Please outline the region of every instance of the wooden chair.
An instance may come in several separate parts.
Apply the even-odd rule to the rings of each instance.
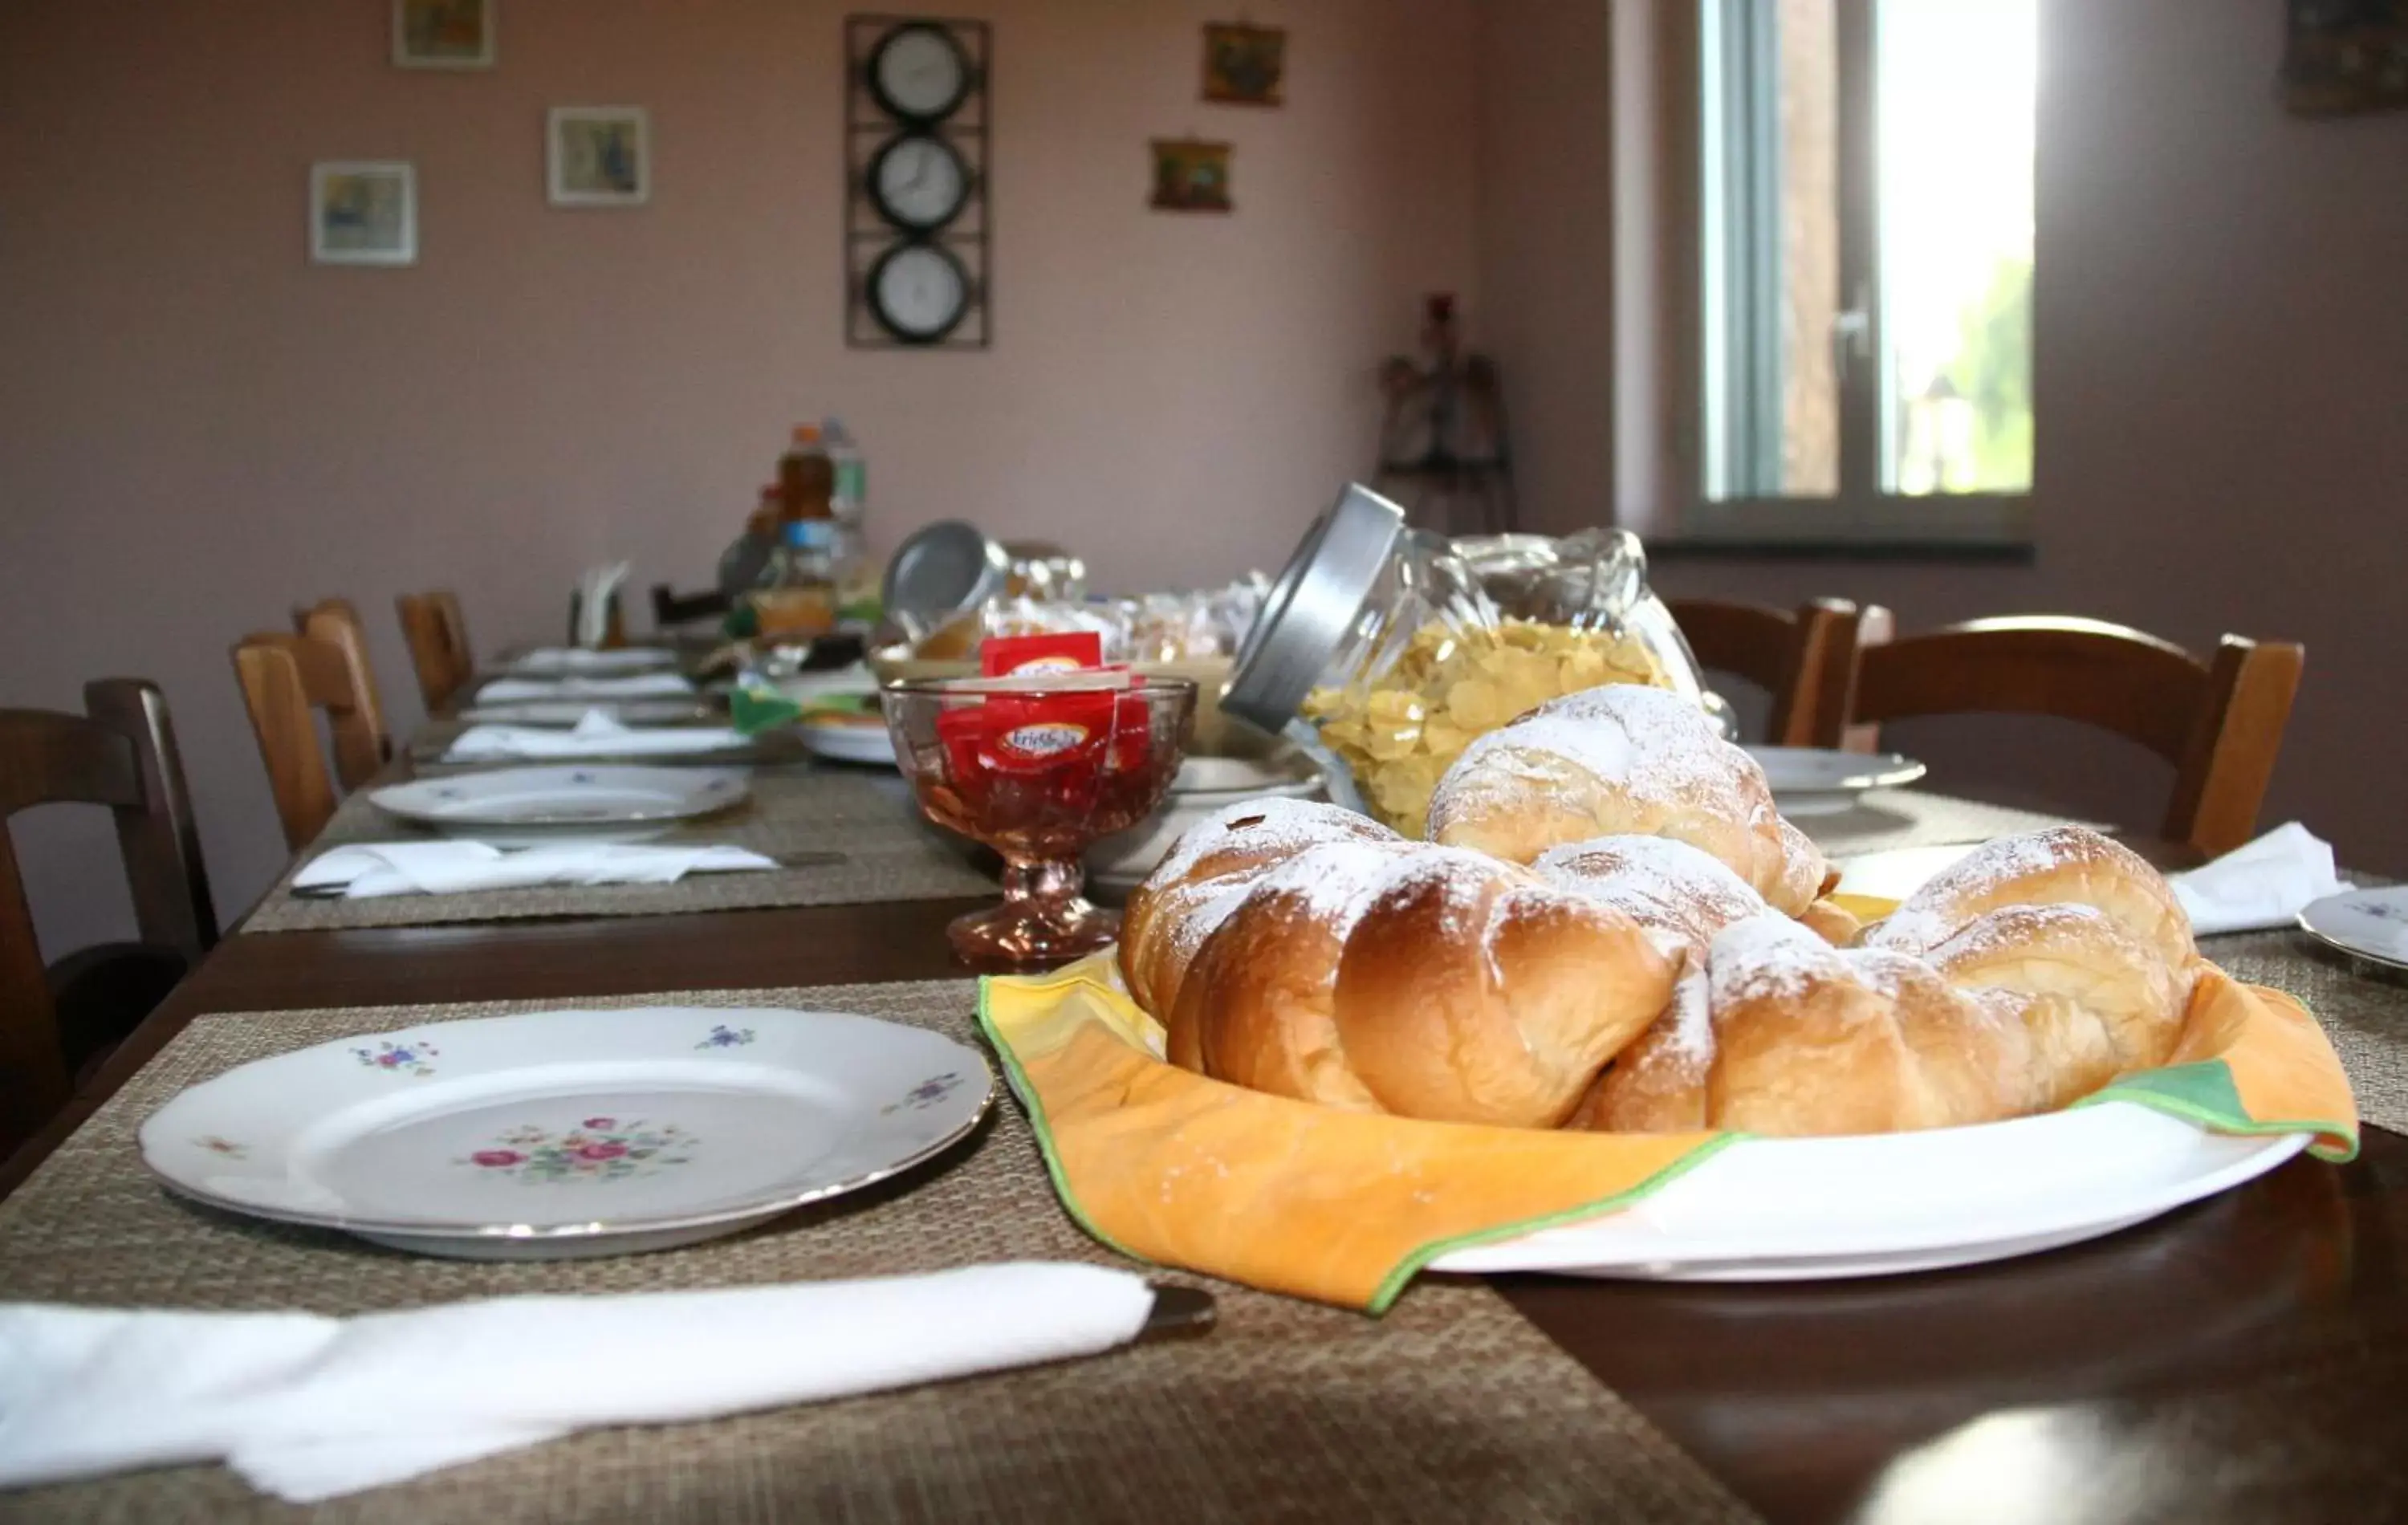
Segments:
[[[28,1137],[216,942],[217,926],[170,718],[162,694],[149,683],[121,679],[93,682],[84,688],[88,716],[33,710],[0,710],[0,1156]],[[19,810],[53,802],[89,803],[110,808],[142,941],[86,947],[45,968],[6,824]]]
[[[367,650],[364,626],[350,600],[336,598],[293,611],[296,633],[335,646],[343,655],[362,725],[333,733],[337,777],[346,790],[359,787],[392,759],[393,745]],[[373,751],[365,748],[363,737],[374,740]]]
[[[397,608],[426,710],[431,716],[453,699],[474,673],[473,656],[457,596],[446,589],[424,594],[399,596]]]
[[[1827,708],[1822,736],[1831,745],[1841,726],[1959,713],[2041,713],[2082,722],[2132,739],[2174,765],[2177,776],[2159,835],[2214,856],[2249,841],[2274,766],[2304,663],[2303,647],[2227,635],[2208,661],[2138,629],[2071,617],[2010,617],[1979,620],[1858,648],[1848,703]]]
[[[731,601],[725,593],[716,590],[690,595],[679,595],[667,583],[655,583],[650,591],[655,628],[666,630],[672,626],[724,617],[731,609]]]
[[[289,848],[298,850],[318,836],[336,809],[338,787],[354,788],[376,771],[386,750],[385,739],[371,727],[343,648],[329,640],[266,632],[247,637],[233,649],[233,658]],[[322,709],[337,767],[331,775],[311,711]]]
[[[1821,598],[1807,601],[1792,612],[1763,606],[1706,599],[1668,599],[1668,607],[1701,667],[1737,674],[1767,691],[1772,702],[1765,741],[1775,745],[1812,745],[1825,707],[1842,700],[1856,642],[1860,610],[1846,600]]]

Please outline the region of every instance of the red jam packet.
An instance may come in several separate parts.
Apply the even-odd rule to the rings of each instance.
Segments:
[[[1125,667],[1101,665],[1100,639],[1093,631],[987,640],[981,649],[986,682],[964,684],[964,692],[983,692],[980,702],[947,709],[936,725],[954,787],[978,799],[1008,788],[1016,796],[1036,788],[1054,808],[1082,813],[1091,807],[1104,774],[1142,770],[1151,758],[1150,707],[1128,687],[1133,681]],[[1048,690],[1040,686],[1048,675],[1080,673],[1081,687]]]
[[[1101,636],[1093,630],[1010,637],[988,637],[981,643],[981,671],[985,677],[1033,676],[1039,673],[1098,668],[1102,665]]]

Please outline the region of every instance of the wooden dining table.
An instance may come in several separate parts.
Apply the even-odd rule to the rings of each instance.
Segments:
[[[2408,1516],[2408,1139],[2369,1125],[2358,1158],[2340,1167],[2301,1157],[2246,1186],[2091,1243],[1981,1267],[1824,1283],[1654,1283],[1508,1274],[1492,1283],[1518,1313],[1667,1435],[1749,1508],[1771,1522],[2379,1520]],[[0,1197],[15,1188],[177,1034],[204,1014],[517,1000],[561,1000],[649,993],[962,978],[943,938],[946,922],[977,899],[229,936],[33,1143],[0,1166]],[[2348,987],[2408,1036],[2408,992],[2327,964],[2287,932],[2209,942],[2252,953],[2256,979],[2294,967]]]

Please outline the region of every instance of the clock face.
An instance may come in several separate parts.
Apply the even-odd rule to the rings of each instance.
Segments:
[[[967,204],[969,189],[969,171],[958,152],[946,141],[931,135],[912,134],[893,139],[880,151],[870,165],[867,189],[879,210],[896,225],[921,232],[932,231],[951,222]]]
[[[970,87],[970,65],[959,44],[942,27],[917,22],[898,27],[879,44],[868,64],[870,91],[889,112],[907,121],[928,122],[942,119],[959,107]]]
[[[906,244],[890,251],[878,261],[869,277],[869,303],[877,318],[898,338],[910,343],[933,343],[946,336],[961,322],[968,306],[968,283],[965,271],[953,254],[933,244]]]

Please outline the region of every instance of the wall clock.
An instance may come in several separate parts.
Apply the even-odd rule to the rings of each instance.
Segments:
[[[973,68],[968,52],[941,22],[914,22],[896,25],[878,41],[868,61],[866,83],[874,98],[888,114],[903,122],[928,125],[949,117],[961,107],[973,84]]]
[[[914,131],[896,137],[878,150],[870,162],[864,190],[881,215],[897,227],[919,232],[933,232],[953,221],[968,203],[971,188],[971,175],[961,154],[940,136]]]
[[[991,204],[988,103],[992,63],[990,28],[983,22],[861,15],[846,19],[847,343],[855,348],[984,348],[991,342]]]
[[[943,246],[930,242],[910,242],[896,245],[875,263],[868,281],[867,299],[874,316],[899,342],[928,345],[941,340],[959,325],[968,309],[969,281],[959,261]]]

